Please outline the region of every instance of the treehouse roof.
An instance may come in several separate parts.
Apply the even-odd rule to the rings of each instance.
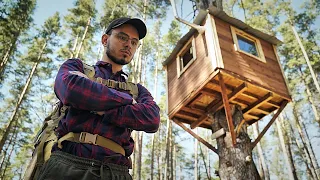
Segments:
[[[209,9],[209,13],[215,17],[216,17],[244,31],[268,42],[272,44],[277,45],[281,44],[282,42],[274,36],[269,35],[251,27],[240,20],[229,16],[223,11],[219,10],[216,7],[212,6]],[[190,38],[197,30],[193,28],[191,28],[188,33],[187,33],[178,41],[176,46],[170,55],[162,64],[165,66],[170,63],[181,49]],[[201,10],[195,19],[193,23],[199,25],[205,20],[207,13],[206,11]]]

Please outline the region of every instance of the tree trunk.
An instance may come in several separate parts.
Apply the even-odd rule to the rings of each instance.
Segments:
[[[177,163],[176,150],[176,146],[174,143],[173,148],[173,168],[174,166],[173,173],[173,179],[176,180],[177,178],[177,171],[176,173],[177,169]]]
[[[205,156],[201,147],[201,145],[199,145],[200,150],[200,154],[202,158],[204,165],[207,177],[209,180],[211,179],[211,177],[209,173],[207,165]]]
[[[139,150],[137,156],[138,154],[137,162],[138,160],[137,165],[137,175],[138,179],[141,179],[141,174],[142,158],[142,146],[143,136],[143,132],[139,132],[138,137],[139,144],[138,146]]]
[[[79,35],[77,34],[75,41],[74,39],[74,43],[71,53],[71,57],[69,58],[74,58],[75,56],[76,50],[78,43]]]
[[[164,177],[165,179],[169,179],[169,158],[170,154],[169,156],[170,151],[169,153],[170,145],[170,121],[167,117],[167,125],[166,140],[166,146],[165,161],[165,168]]]
[[[194,180],[198,180],[198,147],[199,143],[197,139],[193,139],[195,140],[194,147]],[[196,128],[195,131],[196,134],[198,134],[198,128]]]
[[[139,48],[136,53],[137,59],[134,63],[134,81],[136,82],[140,82],[142,81],[141,72],[142,74],[141,68],[142,70],[142,55],[144,44],[144,39],[143,39],[139,42],[141,43]],[[143,16],[144,22],[146,22],[147,14],[146,15],[147,5],[148,1],[146,0],[144,0],[144,9]]]
[[[0,76],[4,75],[3,74],[7,63],[10,55],[12,51],[13,47],[16,41],[14,41],[14,43],[11,43],[7,51],[6,52],[6,53],[3,58],[0,64]]]
[[[151,169],[150,167],[151,174],[151,178],[149,179],[153,180],[154,172],[154,154],[155,146],[154,148],[155,144],[155,134],[152,134],[152,140],[151,138],[152,143],[151,152]]]
[[[257,149],[259,158],[261,163],[262,168],[261,175],[261,179],[270,180],[270,176],[268,166],[267,166],[263,150],[261,146],[261,145],[260,141],[257,145]],[[259,126],[257,121],[253,126],[253,129],[255,137],[258,137],[259,133]]]
[[[276,124],[279,137],[280,141],[280,145],[287,164],[288,169],[289,179],[294,180],[298,180],[295,169],[291,155],[291,152],[288,151],[288,148],[285,143],[283,134],[280,122],[279,121],[279,120],[281,116],[280,114],[279,117],[276,121]],[[281,120],[283,120],[282,117]]]
[[[103,53],[100,53],[104,51],[103,46],[100,42],[98,50],[97,57],[98,60],[102,60]],[[106,30],[106,28],[104,25],[102,32],[102,34],[104,34]]]
[[[75,55],[75,56],[77,59],[81,51],[83,42],[84,42],[88,29],[90,25],[91,19],[91,17],[89,17],[85,30],[81,40],[77,51]]]
[[[299,67],[299,71],[300,75],[302,78],[302,80],[306,88],[306,91],[305,89],[307,96],[309,103],[310,101],[311,107],[312,109],[314,114],[315,120],[318,124],[320,127],[320,119],[317,109],[315,105],[315,103],[312,97],[314,96],[312,95],[307,82],[305,77],[302,72],[301,67]]]
[[[222,128],[226,131],[226,135],[217,138],[217,142],[219,159],[219,175],[220,179],[225,180],[238,180],[253,179],[257,180],[261,178],[260,177],[252,158],[252,154],[251,141],[247,133],[246,125],[243,125],[236,137],[236,143],[233,148],[231,137],[227,123],[225,111],[223,108],[215,113],[210,115],[213,120],[212,128],[214,133]],[[240,107],[236,105],[231,105],[232,119],[235,127],[240,124],[243,119],[243,115]]]
[[[283,131],[284,142],[286,147],[286,152],[288,153],[288,157],[291,162],[289,163],[291,163],[293,168],[293,172],[294,178],[298,179],[297,174],[297,172],[296,167],[294,163],[294,158],[292,150],[291,136],[288,134],[288,130],[285,130],[288,128],[285,128],[285,122],[282,114],[279,115],[280,125],[283,128],[281,128]]]
[[[141,174],[142,158],[142,153],[143,137],[143,132],[139,132],[139,137],[138,135],[139,141],[139,147],[138,145],[139,151],[137,161],[138,161],[137,166],[137,176],[139,180],[141,179]]]
[[[173,163],[173,156],[174,146],[173,148],[174,140],[172,134],[172,121],[170,121],[170,180],[173,180],[173,174],[174,170]]]
[[[15,146],[17,141],[13,141],[11,140],[16,139],[17,137],[17,133],[16,133],[12,134],[12,136],[13,138],[10,139],[11,141],[10,141],[8,146],[10,146],[12,143],[11,149],[7,157],[4,169],[3,170],[2,177],[1,175],[2,179],[4,179],[7,169],[8,166],[10,162],[12,155]],[[15,132],[17,128],[18,127],[15,127]]]
[[[132,137],[134,141],[134,150],[132,156],[133,156],[132,160],[133,158],[132,162],[133,162],[132,168],[133,172],[132,170],[132,175],[133,179],[136,179],[136,175],[137,159],[137,155],[139,143],[138,140],[139,139],[138,136],[138,131],[134,131],[132,134]]]
[[[308,56],[307,55],[307,54],[301,41],[300,38],[293,25],[293,24],[292,22],[291,27],[292,29],[296,39],[297,40],[301,50],[302,50],[302,52],[309,68],[313,81],[314,84],[319,94],[320,94],[320,87],[315,74],[312,67]]]
[[[159,155],[157,157],[157,163],[158,167],[157,165],[158,169],[158,180],[161,180],[162,178],[161,164],[161,160],[162,156],[161,145],[159,148]]]
[[[305,148],[306,148],[308,155],[309,156],[311,160],[311,164],[315,171],[316,177],[314,178],[319,179],[320,179],[320,170],[311,145],[310,141],[308,137],[307,132],[302,130],[302,121],[301,123],[299,119],[303,119],[302,118],[298,113],[297,109],[296,104],[297,103],[293,102],[293,111],[295,123],[298,130],[300,136]]]
[[[222,11],[223,9],[223,7],[222,0],[201,0],[197,2],[199,3],[198,4],[199,8],[206,11],[209,7],[213,5],[214,6],[218,9]]]
[[[3,168],[3,166],[5,162],[6,158],[7,152],[13,141],[13,139],[15,139],[14,137],[16,136],[17,126],[17,121],[16,121],[14,130],[11,136],[7,146],[4,152],[1,160],[0,169],[1,171]]]
[[[313,180],[314,178],[315,180],[316,174],[314,169],[312,168],[314,167],[310,167],[311,164],[311,160],[307,152],[305,147],[299,143],[298,139],[294,137],[295,141],[299,151],[299,153],[301,156],[303,160],[305,165],[310,178]],[[292,135],[294,135],[294,131],[292,126],[289,122],[290,131]],[[303,149],[303,153],[302,151]]]
[[[10,118],[9,123],[6,128],[0,141],[0,153],[1,153],[6,140],[8,139],[9,132],[11,131],[12,125],[13,125],[15,121],[15,117],[18,111],[23,99],[30,84],[35,71],[39,63],[42,56],[44,50],[47,44],[48,43],[44,43],[44,44],[41,49],[38,57],[36,63],[34,63],[33,67],[22,92],[23,93],[21,93],[15,108]]]

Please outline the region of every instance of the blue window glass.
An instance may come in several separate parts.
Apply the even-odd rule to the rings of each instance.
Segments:
[[[237,35],[238,42],[240,50],[244,51],[258,57],[258,53],[256,47],[255,42],[241,36]]]

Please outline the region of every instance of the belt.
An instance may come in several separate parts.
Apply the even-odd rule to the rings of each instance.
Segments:
[[[58,146],[61,150],[62,146],[62,144],[60,144],[64,141],[68,141],[80,143],[84,143],[96,145],[109,149],[117,153],[119,153],[125,156],[125,152],[123,148],[120,145],[109,139],[101,136],[97,134],[91,134],[87,132],[76,133],[70,132],[69,133],[65,135],[58,140]]]

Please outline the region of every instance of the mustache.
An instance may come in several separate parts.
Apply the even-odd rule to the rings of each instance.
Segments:
[[[122,51],[126,51],[130,53],[130,56],[132,54],[128,47],[126,47],[119,50]]]

